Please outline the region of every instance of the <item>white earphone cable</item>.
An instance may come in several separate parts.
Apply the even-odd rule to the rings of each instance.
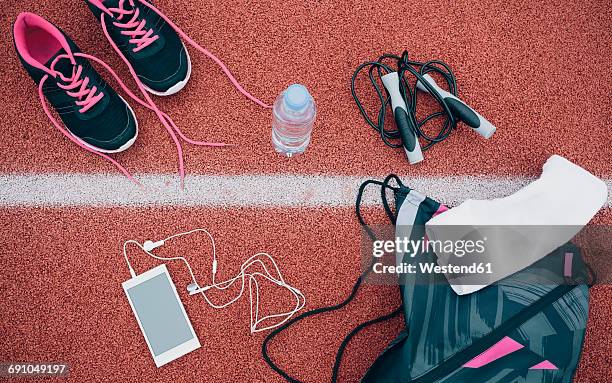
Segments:
[[[144,252],[155,259],[165,261],[180,260],[186,265],[193,283],[187,287],[191,295],[200,294],[210,306],[216,309],[221,309],[229,306],[241,298],[244,292],[248,277],[250,305],[250,329],[251,333],[269,330],[282,325],[305,306],[306,298],[300,290],[286,283],[274,258],[269,254],[262,252],[256,254],[247,259],[240,267],[240,271],[236,276],[221,282],[216,281],[217,264],[216,245],[213,237],[206,229],[196,229],[186,232],[175,234],[157,242],[146,241],[142,244],[134,240],[127,240],[123,246],[123,253],[132,277],[137,276],[130,263],[127,254],[127,245],[132,244],[137,246]],[[192,268],[186,259],[180,256],[174,257],[163,257],[153,254],[152,250],[163,245],[170,240],[192,234],[198,232],[203,232],[207,234],[212,244],[212,284],[202,287],[198,284]],[[256,277],[262,277],[269,281],[288,290],[295,298],[295,307],[290,311],[269,315],[259,318],[259,284]],[[237,295],[225,303],[217,304],[213,303],[206,294],[207,290],[214,289],[224,291],[230,288],[239,280],[241,281],[240,291]],[[265,327],[258,327],[262,322],[276,318],[285,318],[280,321]],[[257,271],[248,273],[249,267],[256,265],[262,266],[264,273]],[[271,274],[264,260],[270,261],[275,271],[275,275]]]

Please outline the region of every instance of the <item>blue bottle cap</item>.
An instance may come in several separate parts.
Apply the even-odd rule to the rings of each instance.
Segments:
[[[287,88],[284,94],[284,100],[286,107],[294,111],[300,111],[306,107],[312,98],[307,89],[303,85],[297,84],[293,84]]]

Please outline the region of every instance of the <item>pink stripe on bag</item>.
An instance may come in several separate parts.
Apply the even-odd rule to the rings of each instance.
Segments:
[[[434,217],[450,209],[448,207],[442,204],[441,203],[437,211],[433,214]]]
[[[564,269],[564,276],[567,277],[571,277],[572,275],[572,267],[574,253],[567,252],[566,254],[565,252]]]
[[[530,370],[558,370],[558,368],[548,360],[546,360],[530,368]]]
[[[524,346],[519,343],[508,337],[504,337],[503,339],[464,365],[463,367],[472,368],[479,368],[488,364],[496,360],[512,353],[524,347]]]

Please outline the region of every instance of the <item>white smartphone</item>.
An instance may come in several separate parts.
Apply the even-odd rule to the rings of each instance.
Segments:
[[[123,287],[141,330],[157,367],[161,367],[165,364],[199,348],[200,343],[187,316],[186,312],[168,272],[167,267],[163,264],[122,283]]]

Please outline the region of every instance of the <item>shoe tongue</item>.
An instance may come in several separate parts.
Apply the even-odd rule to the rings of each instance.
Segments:
[[[120,0],[106,0],[102,3],[107,9],[110,8],[119,8],[120,6]],[[134,8],[128,0],[124,0],[122,5],[121,8],[128,11],[134,9]]]
[[[73,73],[74,64],[71,62],[64,49],[61,49],[49,59],[45,65],[47,67],[54,71],[60,72],[66,77],[71,77]],[[64,55],[64,57],[58,59],[56,58],[61,55]],[[53,63],[57,59],[54,65]]]
[[[105,0],[101,3],[106,7],[108,8],[111,7],[118,7],[120,2],[120,0]],[[127,1],[124,1],[124,9],[126,6],[130,6],[129,1],[125,0]]]

